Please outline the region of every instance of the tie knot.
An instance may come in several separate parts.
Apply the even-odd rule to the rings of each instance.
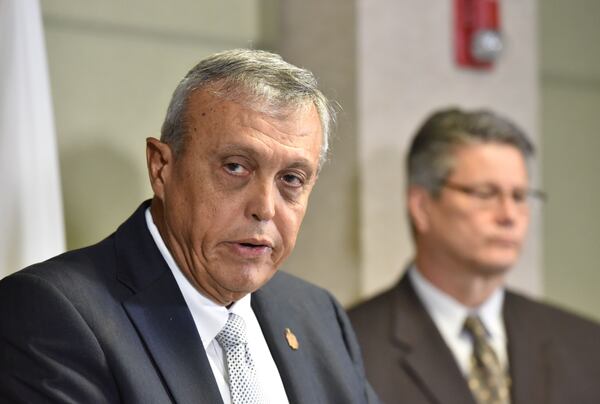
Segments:
[[[233,313],[229,313],[228,319],[225,325],[217,335],[216,338],[220,345],[226,350],[233,347],[247,343],[246,332],[246,327],[243,318]]]
[[[478,316],[474,315],[470,315],[465,319],[464,329],[472,336],[474,340],[478,342],[482,342],[487,340],[487,333],[483,324],[481,320]]]

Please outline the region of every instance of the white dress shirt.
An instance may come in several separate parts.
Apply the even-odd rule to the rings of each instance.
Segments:
[[[230,311],[242,317],[246,325],[249,349],[255,364],[259,381],[267,403],[288,403],[288,401],[280,375],[271,354],[257,319],[251,307],[251,294],[247,295],[228,308],[217,304],[206,297],[194,288],[178,267],[166,246],[158,230],[153,221],[149,207],[145,213],[148,228],[157,246],[172,272],[191,313],[205,350],[222,398],[225,404],[231,404],[231,397],[229,387],[225,353],[215,338],[227,321]]]
[[[488,342],[494,350],[502,366],[508,366],[507,343],[506,332],[502,315],[502,309],[504,297],[504,290],[500,288],[493,293],[482,305],[474,309],[465,306],[433,285],[420,273],[416,267],[412,266],[409,270],[408,275],[415,291],[431,317],[447,345],[450,349],[464,375],[468,374],[470,370],[470,358],[472,354],[472,342],[470,337],[464,329],[464,323],[468,315],[474,314],[479,316],[488,334]]]

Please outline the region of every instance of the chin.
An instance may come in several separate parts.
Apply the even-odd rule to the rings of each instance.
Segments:
[[[503,275],[509,271],[514,265],[517,260],[512,257],[503,259],[483,260],[480,264],[481,267],[486,274],[491,275]]]
[[[275,269],[261,266],[257,267],[252,266],[250,267],[246,267],[237,270],[236,276],[234,277],[230,283],[231,289],[243,293],[252,293],[264,286],[274,275],[278,271]]]
[[[515,248],[496,248],[488,251],[480,257],[480,261],[483,266],[501,272],[506,271],[513,267],[517,261],[519,257],[519,250]]]

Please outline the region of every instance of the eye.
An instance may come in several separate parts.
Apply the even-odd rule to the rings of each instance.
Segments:
[[[246,167],[241,164],[232,162],[224,164],[224,169],[229,173],[233,175],[240,176],[246,175],[249,171]]]
[[[498,194],[499,191],[495,188],[489,187],[475,187],[477,188],[473,188],[473,195],[480,199],[485,200],[489,200],[495,198]]]
[[[525,190],[514,190],[512,194],[512,197],[515,203],[525,203],[529,195],[527,191]]]
[[[285,174],[280,177],[283,182],[288,186],[294,188],[298,188],[303,186],[305,181],[304,178],[297,174],[293,173],[289,173]]]

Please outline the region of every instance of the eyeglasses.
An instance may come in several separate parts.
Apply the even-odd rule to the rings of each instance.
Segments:
[[[510,191],[506,192],[497,186],[488,184],[482,185],[474,185],[472,186],[446,181],[442,183],[442,187],[462,193],[476,200],[481,207],[486,208],[491,208],[496,207],[502,202],[504,198],[510,198],[518,208],[526,208],[531,202],[538,201],[543,202],[547,199],[547,195],[543,191],[529,188],[516,188]]]

